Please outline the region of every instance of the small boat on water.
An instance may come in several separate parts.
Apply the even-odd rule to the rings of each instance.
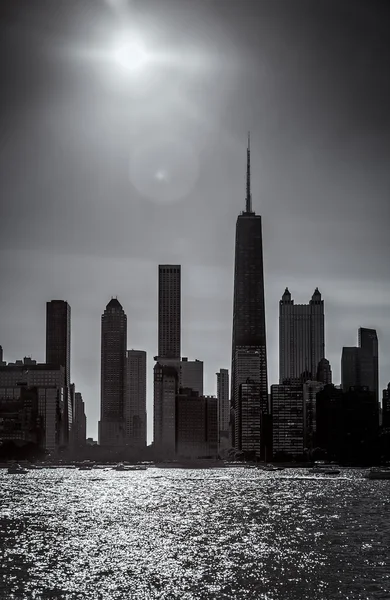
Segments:
[[[127,471],[146,471],[147,469],[146,465],[124,465],[123,463],[119,463],[119,464],[113,467],[113,470],[120,471],[120,472]]]
[[[390,480],[390,468],[388,467],[381,467],[383,468],[374,467],[364,474],[364,477],[369,479],[376,480]]]
[[[28,472],[28,470],[22,467],[22,466],[18,464],[14,464],[9,467],[8,468],[8,474],[27,474]]]
[[[262,465],[258,467],[261,470],[269,472],[272,472],[277,471],[282,469],[271,464],[265,464],[267,465]]]
[[[328,464],[324,462],[316,462],[312,468],[308,469],[310,473],[314,474],[331,475],[337,475],[341,472],[337,465],[333,464]]]

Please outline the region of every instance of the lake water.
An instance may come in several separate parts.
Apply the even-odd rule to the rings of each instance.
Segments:
[[[390,481],[372,481],[364,479],[360,470],[345,470],[339,477],[311,476],[299,469],[267,473],[248,469],[180,470],[152,468],[145,472],[85,471],[60,469],[30,472],[26,475],[10,475],[0,469],[0,599],[127,600],[253,599],[266,600],[390,600]]]

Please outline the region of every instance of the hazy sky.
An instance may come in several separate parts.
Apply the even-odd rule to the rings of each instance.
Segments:
[[[372,0],[137,0],[2,0],[0,42],[1,83],[0,142],[0,340],[7,362],[29,355],[41,362],[45,359],[45,301],[65,298],[72,307],[72,378],[87,403],[88,434],[96,437],[100,406],[100,317],[112,295],[117,295],[128,316],[128,347],[148,351],[148,387],[149,437],[152,431],[152,367],[157,348],[157,264],[173,262],[182,264],[182,355],[205,361],[205,393],[216,393],[215,373],[221,367],[230,368],[234,242],[236,216],[244,208],[247,129],[252,135],[252,185],[254,209],[263,216],[269,376],[270,384],[278,380],[278,302],[287,285],[296,302],[307,302],[317,285],[326,303],[326,355],[332,366],[335,384],[340,382],[341,346],[356,345],[358,326],[377,328],[380,345],[381,389],[390,381],[390,68],[389,3]],[[125,35],[145,47],[149,60],[137,69],[124,67],[115,62],[114,51]]]

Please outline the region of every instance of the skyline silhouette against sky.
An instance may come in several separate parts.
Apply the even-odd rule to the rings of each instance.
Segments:
[[[152,364],[157,351],[157,285],[158,263],[182,264],[182,355],[205,361],[205,393],[216,393],[216,373],[221,367],[230,369],[235,225],[237,214],[245,208],[246,134],[251,130],[252,192],[253,209],[262,216],[269,385],[278,381],[278,303],[287,285],[296,303],[307,302],[318,285],[325,303],[326,351],[336,384],[340,381],[341,346],[355,346],[358,327],[377,329],[380,353],[380,390],[390,381],[390,275],[389,196],[390,78],[388,72],[390,49],[387,28],[390,14],[387,2],[326,0],[266,1],[229,2],[177,0],[141,1],[56,0],[55,4],[39,0],[28,5],[20,0],[2,2],[0,70],[5,84],[1,100],[0,178],[2,183],[0,231],[0,343],[9,362],[29,354],[42,363],[45,351],[45,302],[58,297],[68,301],[72,309],[72,378],[87,404],[88,434],[96,438],[100,406],[100,317],[111,296],[118,296],[128,318],[128,348],[147,350],[149,438],[152,426]],[[143,68],[129,69],[112,59],[125,34],[143,44],[148,58]]]

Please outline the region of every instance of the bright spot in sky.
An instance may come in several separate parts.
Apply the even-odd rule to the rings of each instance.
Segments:
[[[159,181],[165,181],[167,182],[169,178],[168,175],[167,171],[163,169],[158,169],[155,174],[155,178]]]
[[[137,71],[141,71],[146,65],[149,59],[149,55],[144,45],[141,41],[128,39],[129,40],[124,40],[118,44],[113,53],[113,57],[117,64],[126,70],[134,72]]]
[[[140,144],[136,144],[131,154],[129,164],[129,174],[131,183],[142,196],[160,204],[169,204],[186,198],[193,190],[199,175],[199,160],[191,145],[186,142],[182,137],[155,137],[151,136],[147,141]]]

